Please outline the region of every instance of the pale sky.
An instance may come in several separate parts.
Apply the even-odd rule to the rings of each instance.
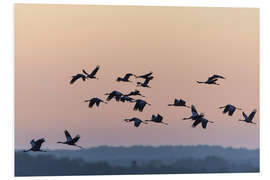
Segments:
[[[190,145],[203,144],[253,148],[259,148],[259,9],[253,8],[212,8],[115,6],[61,5],[28,5],[16,4],[15,9],[15,140],[15,148],[28,148],[30,139],[45,137],[47,141],[43,148],[59,148],[74,149],[55,142],[65,139],[63,131],[67,129],[73,135],[80,134],[81,138],[78,144],[85,147],[89,147],[101,145],[125,146],[138,145]],[[97,108],[89,109],[84,100],[93,97],[106,98],[105,93],[115,90],[127,93],[137,88],[146,96],[145,100],[152,104],[141,112],[133,111],[134,104],[112,101]],[[187,101],[188,105],[194,104],[199,112],[205,113],[206,118],[216,123],[208,124],[206,131],[199,126],[195,128],[191,128],[192,121],[181,121],[192,113],[188,108],[180,107],[168,107],[167,104],[172,103],[175,98],[181,98]],[[123,83],[115,82],[116,78],[130,72],[139,75],[144,74],[153,71],[154,78],[150,83],[151,88],[144,88],[136,87],[136,80],[132,83]],[[237,110],[232,117],[225,115],[217,107],[232,104],[242,108],[248,115],[255,107],[258,111],[254,119],[257,124],[253,125],[238,121],[242,116],[242,112]],[[151,115],[159,112],[169,125],[165,126],[161,124],[143,124],[137,129],[131,124],[124,122],[122,119],[136,117],[143,119],[149,119]],[[83,68],[91,72],[98,63],[101,67],[97,74],[98,80],[79,81],[72,85],[69,84],[71,76],[81,72]],[[196,83],[197,80],[204,81],[214,73],[225,76],[226,80],[219,80],[220,86],[214,86]]]

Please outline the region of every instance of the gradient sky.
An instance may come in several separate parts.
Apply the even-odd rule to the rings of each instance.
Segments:
[[[65,139],[63,131],[67,128],[72,135],[80,134],[81,138],[78,144],[87,147],[102,145],[124,146],[137,145],[190,145],[203,144],[253,148],[259,148],[259,110],[254,119],[257,124],[253,126],[237,120],[242,117],[241,111],[236,111],[233,117],[223,115],[218,107],[231,103],[242,108],[249,114],[254,108],[259,109],[259,9],[251,8],[216,8],[160,7],[64,5],[36,5],[16,4],[15,9],[15,143],[15,148],[28,148],[30,139],[45,137],[46,141],[44,148],[61,148],[74,149],[55,142]],[[118,103],[113,100],[106,105],[102,104],[99,108],[89,109],[84,100],[93,97],[105,98],[104,94],[113,90],[118,90],[126,94],[135,89],[140,89],[146,100],[153,106],[147,106],[143,112],[132,111],[134,104],[126,103]],[[199,125],[196,129],[191,127],[192,121],[182,121],[181,119],[190,115],[190,110],[183,107],[168,107],[167,104],[173,102],[174,98],[181,98],[186,100],[189,105],[194,104],[200,112],[204,112],[207,119],[216,122],[204,130]],[[137,88],[135,83],[119,83],[114,80],[128,72],[140,75],[153,71],[155,78],[150,82],[151,88]],[[122,119],[136,117],[143,119],[149,119],[154,113],[160,113],[169,125],[165,126],[161,124],[150,124],[135,128],[133,124],[125,123]],[[78,81],[73,85],[68,84],[73,74],[80,73],[82,68],[92,71],[98,63],[101,67],[97,75],[99,80]],[[219,80],[220,86],[197,84],[196,80],[205,80],[214,73],[225,76],[227,80]]]

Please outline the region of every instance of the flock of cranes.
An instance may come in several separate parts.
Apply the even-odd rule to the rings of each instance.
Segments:
[[[106,101],[96,97],[86,100],[89,108],[93,108],[96,104],[97,108],[102,103],[106,104],[114,98],[117,102],[126,102],[135,103],[133,110],[136,111],[143,112],[146,105],[152,106],[151,104],[141,99],[133,99],[137,96],[146,97],[137,89],[127,94],[125,94],[115,90],[109,93],[103,94],[107,96]],[[167,105],[170,106],[185,107],[191,109],[191,116],[189,117],[183,118],[183,120],[189,120],[193,121],[192,126],[194,128],[200,124],[201,124],[203,129],[206,129],[208,123],[215,123],[206,119],[204,113],[198,113],[194,105],[188,106],[183,99],[175,99],[173,103]],[[129,79],[133,76],[136,79],[142,79],[142,82],[136,82],[137,86],[148,88],[152,88],[149,85],[150,81],[154,79],[151,72],[146,74],[138,76],[132,73],[128,73],[123,77],[119,77],[115,80],[118,82],[133,82]],[[142,124],[147,124],[150,122],[163,124],[166,125],[169,123],[163,122],[163,116],[158,113],[157,116],[153,114],[151,118],[146,120],[142,120],[136,117],[128,119],[124,119],[125,122],[133,122],[135,127],[138,127]],[[81,73],[79,73],[73,76],[69,84],[73,84],[80,79],[83,81],[90,79],[98,79],[96,75],[100,67],[98,64],[95,69],[89,74],[83,68]],[[60,141],[56,142],[59,143],[77,147],[82,148],[82,147],[76,144],[80,140],[80,135],[77,135],[73,138],[67,130],[63,131],[65,132],[66,141],[62,142]],[[31,148],[27,150],[24,150],[24,152],[32,151],[37,152],[35,151],[47,152],[41,149],[41,146],[45,141],[44,137],[35,141],[35,139],[31,140]],[[200,84],[203,83],[211,85],[221,85],[216,82],[220,79],[225,79],[225,77],[218,75],[214,74],[205,81],[196,81]],[[224,114],[228,113],[229,116],[233,116],[233,115],[236,110],[243,110],[228,103],[226,106],[219,107],[219,109],[223,109]],[[256,108],[248,116],[242,111],[243,119],[239,119],[239,121],[243,121],[247,123],[255,124],[253,120],[256,113]]]
[[[27,150],[22,151],[24,152],[32,151],[35,152],[46,152],[46,151],[41,149],[41,144],[45,142],[45,138],[40,138],[42,139],[39,139],[35,141],[35,139],[32,139],[30,143],[31,144],[31,148]],[[80,139],[80,137],[79,135],[76,135],[73,139],[70,134],[66,129],[64,132],[66,137],[66,141],[64,142],[58,141],[57,143],[65,144],[73,146],[78,146],[76,147],[83,148],[75,143]]]

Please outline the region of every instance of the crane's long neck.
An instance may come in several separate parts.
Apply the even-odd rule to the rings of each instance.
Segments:
[[[183,118],[183,120],[187,120],[192,118],[192,115],[191,117],[185,118]]]
[[[204,83],[206,82],[198,81],[196,82],[199,83]]]
[[[32,150],[30,149],[26,150],[22,151],[24,152],[27,152]]]
[[[66,142],[62,142],[58,141],[57,143],[66,144]]]

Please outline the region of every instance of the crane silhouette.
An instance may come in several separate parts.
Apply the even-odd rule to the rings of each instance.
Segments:
[[[150,81],[151,80],[155,77],[151,76],[144,79],[146,80],[142,83],[143,82],[137,82],[137,86],[145,87],[150,88],[150,86],[148,85]]]
[[[225,105],[227,106],[219,107],[219,109],[224,109],[223,112],[223,114],[226,114],[228,111],[228,115],[231,116],[232,116],[236,109],[239,110],[243,110],[240,108],[238,108],[230,104]]]
[[[104,95],[108,95],[107,99],[105,100],[109,101],[114,98],[117,100],[115,101],[120,101],[120,99],[123,94],[121,92],[117,91],[113,90],[115,91],[110,92],[112,93],[107,93]]]
[[[168,104],[168,106],[182,106],[190,108],[190,106],[187,106],[185,101],[181,99],[177,100],[179,99],[175,99],[173,104]]]
[[[131,73],[128,73],[126,74],[125,75],[122,79],[122,77],[118,77],[117,80],[119,83],[120,81],[127,82],[133,82],[128,79],[132,76],[136,76],[135,77],[137,76]]]
[[[47,152],[45,151],[40,149],[43,142],[44,144],[45,140],[46,139],[43,138],[39,139],[35,141],[35,139],[33,139],[30,141],[31,147],[30,149],[22,151],[25,152],[32,151],[35,152],[39,152],[37,151],[42,152]]]
[[[198,114],[198,113],[194,105],[192,105],[191,108],[192,115],[190,117],[184,118],[182,119],[185,120],[192,119],[193,120],[197,120],[204,117],[204,114],[202,113]]]
[[[136,95],[144,97],[146,97],[142,95],[139,90],[135,89],[135,90],[131,92],[128,94],[126,95],[129,96],[136,96]]]
[[[126,95],[123,95],[120,99],[121,102],[126,102],[124,101],[133,102],[134,100],[134,99]]]
[[[101,102],[106,104],[108,103],[98,98],[93,98],[89,100],[85,100],[85,102],[89,102],[89,108],[92,108],[96,103],[96,106],[99,106]]]
[[[141,123],[147,124],[147,122],[141,120],[141,119],[134,117],[135,118],[128,119],[124,119],[124,121],[129,122],[134,122],[134,126],[137,127],[139,127]]]
[[[84,82],[87,78],[84,74],[77,74],[71,77],[73,78],[71,79],[70,84],[72,84],[76,81],[81,78]]]
[[[98,71],[100,67],[98,64],[95,69],[89,74],[83,69],[82,68],[83,73],[88,77],[86,78],[95,79],[99,79],[95,76]]]
[[[154,72],[150,72],[150,73],[138,76],[134,76],[137,78],[141,78],[146,79],[150,77],[153,73]]]
[[[225,77],[218,75],[214,74],[214,75],[208,78],[207,81],[202,82],[204,81],[197,81],[197,83],[201,83],[210,84],[221,85],[215,82],[219,79],[225,79]]]
[[[133,109],[134,111],[139,110],[141,113],[146,105],[150,105],[150,106],[152,105],[143,100],[139,99],[138,99],[135,101],[133,102],[137,102],[136,103]]]
[[[77,134],[73,139],[67,130],[64,131],[66,137],[66,141],[64,142],[62,142],[58,141],[57,143],[65,144],[78,147],[81,148],[83,147],[76,145],[76,141],[77,143],[80,138],[79,134],[78,136]]]
[[[169,125],[167,123],[163,122],[163,118],[160,114],[154,115],[153,113],[151,120],[146,120],[146,123],[148,121],[157,123],[161,123],[167,125]]]
[[[204,118],[204,114],[203,113],[199,114],[198,113],[194,105],[192,105],[191,108],[192,114],[191,116],[187,118],[183,118],[183,120],[186,120],[191,119],[195,121],[193,122],[192,127],[195,128],[198,124],[202,123],[202,126],[205,130],[206,128],[208,123],[215,123]]]
[[[243,120],[241,119],[238,121],[243,121],[247,123],[255,124],[257,124],[252,121],[257,111],[255,108],[250,114],[248,117],[245,113],[246,112],[242,112],[242,114],[244,118]]]

